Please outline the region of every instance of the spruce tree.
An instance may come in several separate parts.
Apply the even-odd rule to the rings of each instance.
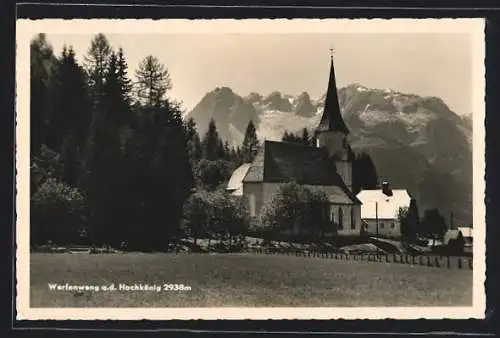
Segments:
[[[193,118],[191,117],[184,123],[185,126],[185,130],[187,146],[189,157],[193,166],[201,157],[202,153],[201,145],[201,141],[198,133],[196,128],[196,124]]]
[[[214,119],[212,118],[209,123],[209,127],[202,140],[202,146],[203,158],[210,160],[216,160],[219,158],[221,141],[216,127]]]
[[[131,106],[132,102],[131,94],[133,85],[131,80],[128,76],[128,66],[124,54],[123,49],[120,47],[117,54],[117,79],[121,88],[122,102],[128,106]]]
[[[82,67],[77,62],[73,48],[70,45],[68,49],[64,48],[60,60],[57,74],[58,76],[59,118],[60,127],[62,131],[61,135],[63,143],[66,135],[70,130],[74,135],[75,141],[75,145],[79,148],[83,147],[87,134],[91,118],[90,113],[90,105],[86,74]]]
[[[246,163],[252,163],[258,151],[259,147],[259,141],[257,137],[256,130],[255,126],[252,120],[250,120],[246,128],[242,147],[243,161]]]

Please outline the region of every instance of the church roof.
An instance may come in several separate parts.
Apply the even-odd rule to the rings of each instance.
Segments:
[[[330,74],[327,92],[325,102],[323,114],[318,126],[315,132],[336,131],[341,132],[346,134],[350,133],[343,119],[340,108],[338,97],[333,58],[333,56],[331,60]]]
[[[340,176],[336,173],[333,162],[329,157],[326,149],[313,147],[292,143],[269,141],[265,141],[262,147],[247,172],[243,180],[244,183],[259,182],[281,183],[290,182],[294,182],[305,185],[328,185],[340,187],[349,197],[355,204],[360,202],[353,193],[348,189]]]
[[[251,165],[250,163],[244,163],[234,171],[228,183],[226,190],[232,194],[232,195],[241,196],[243,195],[242,186],[241,182],[247,173]]]

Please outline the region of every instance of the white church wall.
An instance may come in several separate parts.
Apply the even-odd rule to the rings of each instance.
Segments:
[[[338,231],[338,235],[347,236],[353,236],[360,235],[361,227],[361,210],[359,205],[338,205],[332,204],[330,208],[330,219],[336,223],[340,225],[340,210],[342,210],[342,225]]]
[[[260,214],[260,210],[263,204],[263,194],[262,183],[243,183],[243,195],[247,198],[249,205],[248,205],[251,218],[252,217],[256,217]]]

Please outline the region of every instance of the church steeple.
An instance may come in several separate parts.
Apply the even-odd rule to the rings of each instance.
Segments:
[[[330,49],[331,64],[330,69],[330,74],[327,92],[325,102],[323,114],[319,124],[315,132],[340,132],[345,134],[349,134],[349,131],[343,119],[341,114],[337,91],[334,66],[333,59],[333,49]]]
[[[331,60],[330,75],[324,109],[322,117],[316,131],[316,146],[327,150],[329,156],[334,160],[337,172],[341,177],[348,188],[352,190],[352,167],[348,137],[349,131],[342,117],[339,104],[333,60],[333,49],[331,49]]]

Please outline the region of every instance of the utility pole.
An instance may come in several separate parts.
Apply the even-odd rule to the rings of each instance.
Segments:
[[[453,230],[454,228],[454,222],[453,211],[451,211],[450,214],[450,229]]]

